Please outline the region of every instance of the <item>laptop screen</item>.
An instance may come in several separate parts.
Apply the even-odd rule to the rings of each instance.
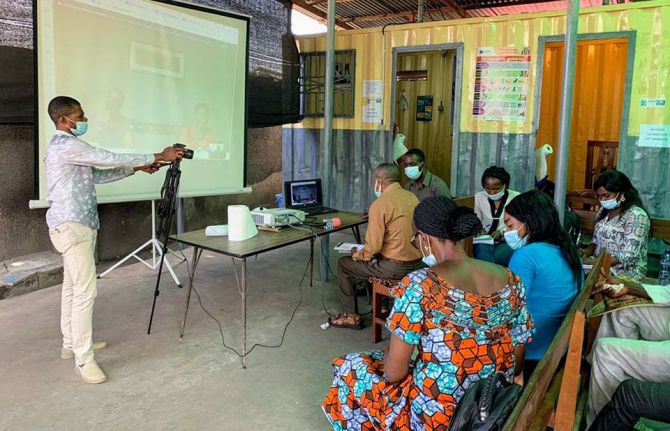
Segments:
[[[288,189],[290,190],[290,207],[310,206],[321,205],[320,181],[316,180],[308,180],[302,181],[290,182]]]

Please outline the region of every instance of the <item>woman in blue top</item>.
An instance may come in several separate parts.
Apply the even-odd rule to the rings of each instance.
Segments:
[[[541,360],[559,328],[572,303],[583,283],[583,272],[581,260],[577,249],[561,226],[557,210],[552,200],[545,194],[535,189],[518,195],[506,206],[504,219],[506,230],[504,234],[507,244],[515,251],[508,267],[521,278],[526,288],[527,306],[536,326],[536,331],[532,342],[527,345],[524,368],[524,375],[526,382],[537,364]]]

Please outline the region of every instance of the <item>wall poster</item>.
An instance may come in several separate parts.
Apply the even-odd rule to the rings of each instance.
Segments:
[[[485,120],[512,121],[523,121],[526,115],[527,101],[529,86],[529,74],[531,57],[528,48],[504,48],[482,47],[477,50],[475,73],[475,82],[473,112],[474,119]]]

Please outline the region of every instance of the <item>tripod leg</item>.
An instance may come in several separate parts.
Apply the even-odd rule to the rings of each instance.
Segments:
[[[182,340],[184,335],[187,316],[188,311],[190,302],[191,293],[193,286],[194,280],[194,276],[202,251],[198,247],[194,247],[193,263],[189,275],[189,283],[187,291],[185,308],[184,315],[181,325],[180,336],[180,341]]]
[[[165,253],[166,257],[165,261],[165,265],[171,276],[178,288],[182,288],[183,286],[180,282],[172,266],[167,258],[167,253]],[[159,241],[156,238],[154,245],[158,250],[158,253],[162,256],[164,253],[163,248]],[[165,247],[165,250],[170,250]],[[182,258],[183,260],[183,257],[179,257]]]
[[[164,261],[165,261],[165,252],[161,256],[159,267],[154,294],[153,302],[151,311],[149,323],[147,331],[147,334],[150,334],[152,323],[156,305],[157,299],[159,292],[160,281],[162,273]]]
[[[246,369],[247,338],[247,316],[246,309],[247,303],[246,299],[247,291],[247,278],[246,257],[242,261],[241,281],[242,287],[242,298],[243,338],[243,356],[242,360],[243,368]]]

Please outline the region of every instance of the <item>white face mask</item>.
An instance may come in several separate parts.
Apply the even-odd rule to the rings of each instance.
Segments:
[[[421,250],[422,256],[422,261],[426,266],[431,267],[435,266],[438,263],[431,249],[430,243],[428,240],[428,255],[424,255],[422,243],[422,236],[419,236],[419,245]]]
[[[376,197],[376,198],[380,198],[382,195],[381,181],[380,180],[376,180],[374,189],[374,193]]]
[[[504,234],[505,241],[512,250],[516,250],[526,245],[528,240],[528,234],[524,237],[520,237],[519,233],[519,229],[505,231]]]
[[[621,205],[621,201],[618,200],[619,194],[618,193],[616,197],[615,198],[607,200],[600,201],[600,205],[605,209],[607,210],[611,210],[615,209]]]
[[[405,174],[409,179],[414,180],[418,179],[421,175],[422,174],[421,167],[422,164],[418,166],[409,166],[404,169]]]
[[[506,190],[503,186],[503,189],[499,192],[495,194],[492,195],[487,192],[489,201],[490,200],[495,201],[501,200],[504,195]]]

